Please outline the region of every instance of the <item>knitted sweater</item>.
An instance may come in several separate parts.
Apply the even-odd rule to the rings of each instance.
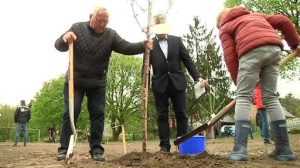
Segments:
[[[86,87],[97,87],[106,85],[106,74],[108,70],[109,62],[112,51],[127,55],[133,55],[142,53],[144,51],[144,47],[142,42],[136,43],[130,43],[120,37],[114,29],[108,28],[102,33],[97,33],[89,26],[89,22],[80,22],[72,25],[70,29],[66,32],[72,31],[76,34],[77,38],[74,44],[74,78],[75,86]],[[68,50],[68,44],[63,41],[63,34],[56,40],[55,45],[56,49],[63,52]],[[68,77],[68,71],[67,74]]]

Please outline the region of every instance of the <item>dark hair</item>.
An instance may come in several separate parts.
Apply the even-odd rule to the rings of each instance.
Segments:
[[[21,100],[20,102],[21,104],[25,104],[25,100]]]

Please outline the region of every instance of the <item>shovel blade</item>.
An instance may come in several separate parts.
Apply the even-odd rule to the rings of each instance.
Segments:
[[[68,160],[68,159],[72,158],[74,150],[75,142],[76,144],[76,138],[75,140],[76,135],[72,134],[70,137],[69,146],[68,147],[66,159]]]
[[[197,134],[198,134],[203,131],[207,129],[208,128],[208,124],[206,123],[198,127],[190,132],[189,132],[184,135],[180,137],[175,140],[174,141],[174,145],[178,145],[183,142]]]

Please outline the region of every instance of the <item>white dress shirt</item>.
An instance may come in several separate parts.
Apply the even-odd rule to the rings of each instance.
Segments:
[[[157,37],[156,37],[159,42],[160,47],[162,50],[167,60],[168,52],[168,41],[167,34],[164,39],[160,39]]]

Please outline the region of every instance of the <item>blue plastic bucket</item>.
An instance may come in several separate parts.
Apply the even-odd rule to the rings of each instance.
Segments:
[[[194,136],[179,144],[179,151],[180,155],[195,155],[203,153],[206,149],[206,137],[204,136]]]

